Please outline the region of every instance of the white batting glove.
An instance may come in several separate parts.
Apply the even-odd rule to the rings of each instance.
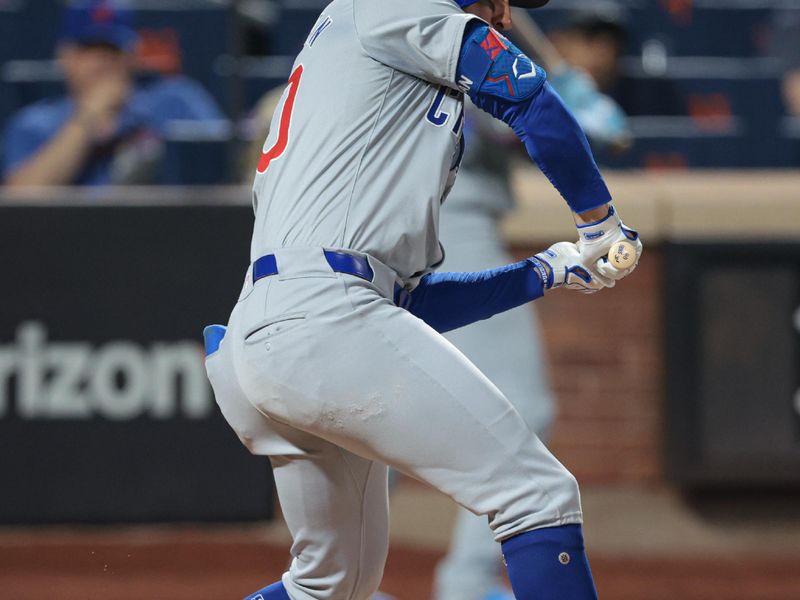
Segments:
[[[577,245],[570,242],[558,242],[543,252],[528,259],[536,268],[544,284],[546,290],[562,287],[579,291],[583,293],[594,293],[606,287],[614,287],[615,281],[600,274],[591,272],[582,260]]]
[[[577,226],[579,237],[577,244],[581,260],[588,265],[593,273],[614,281],[621,279],[630,274],[638,264],[643,248],[638,232],[629,228],[624,225],[613,206],[609,206],[609,211],[606,217],[596,222]],[[619,269],[608,262],[607,255],[614,244],[621,241],[628,241],[634,246],[636,255],[633,265],[626,269]]]

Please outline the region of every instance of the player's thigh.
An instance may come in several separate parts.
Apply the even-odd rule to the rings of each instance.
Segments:
[[[491,515],[502,514],[495,533],[502,536],[502,528],[520,528],[519,520],[529,520],[529,524],[546,525],[556,524],[580,511],[571,477],[531,431],[517,412],[495,385],[449,342],[409,314],[397,310],[395,323],[388,317],[372,319],[363,326],[363,337],[375,340],[380,360],[375,360],[371,368],[375,380],[390,382],[383,407],[388,416],[379,427],[360,423],[354,431],[381,459],[434,485],[474,512]]]
[[[446,337],[476,365],[503,393],[534,432],[541,436],[551,426],[553,414],[553,399],[545,368],[546,359],[533,313],[529,307],[520,307],[448,333]]]
[[[292,552],[293,562],[283,581],[294,597],[304,598],[345,598],[357,600],[371,597],[379,585],[388,549],[388,510],[387,469],[384,465],[365,459],[326,441],[306,434],[303,444],[306,451],[305,455],[271,456],[276,486],[283,514],[293,539]]]

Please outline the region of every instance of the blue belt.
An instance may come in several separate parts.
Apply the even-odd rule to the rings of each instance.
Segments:
[[[340,251],[324,250],[324,256],[329,265],[334,272],[352,275],[370,282],[374,281],[374,273],[367,259],[364,257]],[[254,283],[263,278],[279,274],[279,271],[275,254],[269,254],[259,258],[253,263],[252,276]],[[408,293],[400,284],[395,284],[394,295],[394,303],[400,306],[404,305],[407,300]]]
[[[335,272],[353,275],[371,282],[373,280],[374,274],[366,258],[339,251],[324,250],[324,255],[331,269]],[[253,268],[252,275],[254,283],[263,278],[275,275],[279,273],[276,258],[272,253],[258,258],[253,264]]]

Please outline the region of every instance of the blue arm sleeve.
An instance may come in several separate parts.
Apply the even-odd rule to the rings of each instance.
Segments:
[[[524,260],[519,262],[501,267],[477,272],[452,272],[432,273],[423,277],[417,287],[400,305],[441,333],[449,331],[492,316],[541,297],[545,291],[540,274],[532,261]]]
[[[587,139],[578,123],[546,80],[545,73],[509,41],[484,23],[473,21],[464,35],[457,73],[459,87],[467,94],[475,105],[508,124],[525,145],[527,152],[564,198],[574,212],[580,212],[600,206],[611,201],[611,197],[592,155]]]

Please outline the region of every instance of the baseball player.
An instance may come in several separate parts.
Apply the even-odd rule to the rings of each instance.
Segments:
[[[524,600],[585,600],[597,597],[583,545],[578,487],[574,478],[546,449],[498,389],[441,334],[533,300],[559,286],[590,292],[611,286],[632,269],[618,270],[602,259],[616,241],[629,239],[641,254],[638,234],[622,226],[581,130],[547,83],[545,74],[498,32],[511,26],[509,0],[334,0],[323,12],[298,56],[263,149],[254,185],[255,227],[244,287],[225,327],[206,328],[207,370],[221,411],[250,452],[270,458],[283,513],[293,538],[291,567],[281,580],[247,597],[251,600],[367,600],[378,589],[388,548],[387,465],[432,485],[474,513],[487,516],[496,541],[500,542],[515,596]],[[439,208],[453,182],[462,157],[463,94],[484,110],[511,125],[532,157],[566,199],[579,227],[579,243],[561,242],[534,257],[496,269],[460,273],[434,272],[444,257],[438,238]]]

